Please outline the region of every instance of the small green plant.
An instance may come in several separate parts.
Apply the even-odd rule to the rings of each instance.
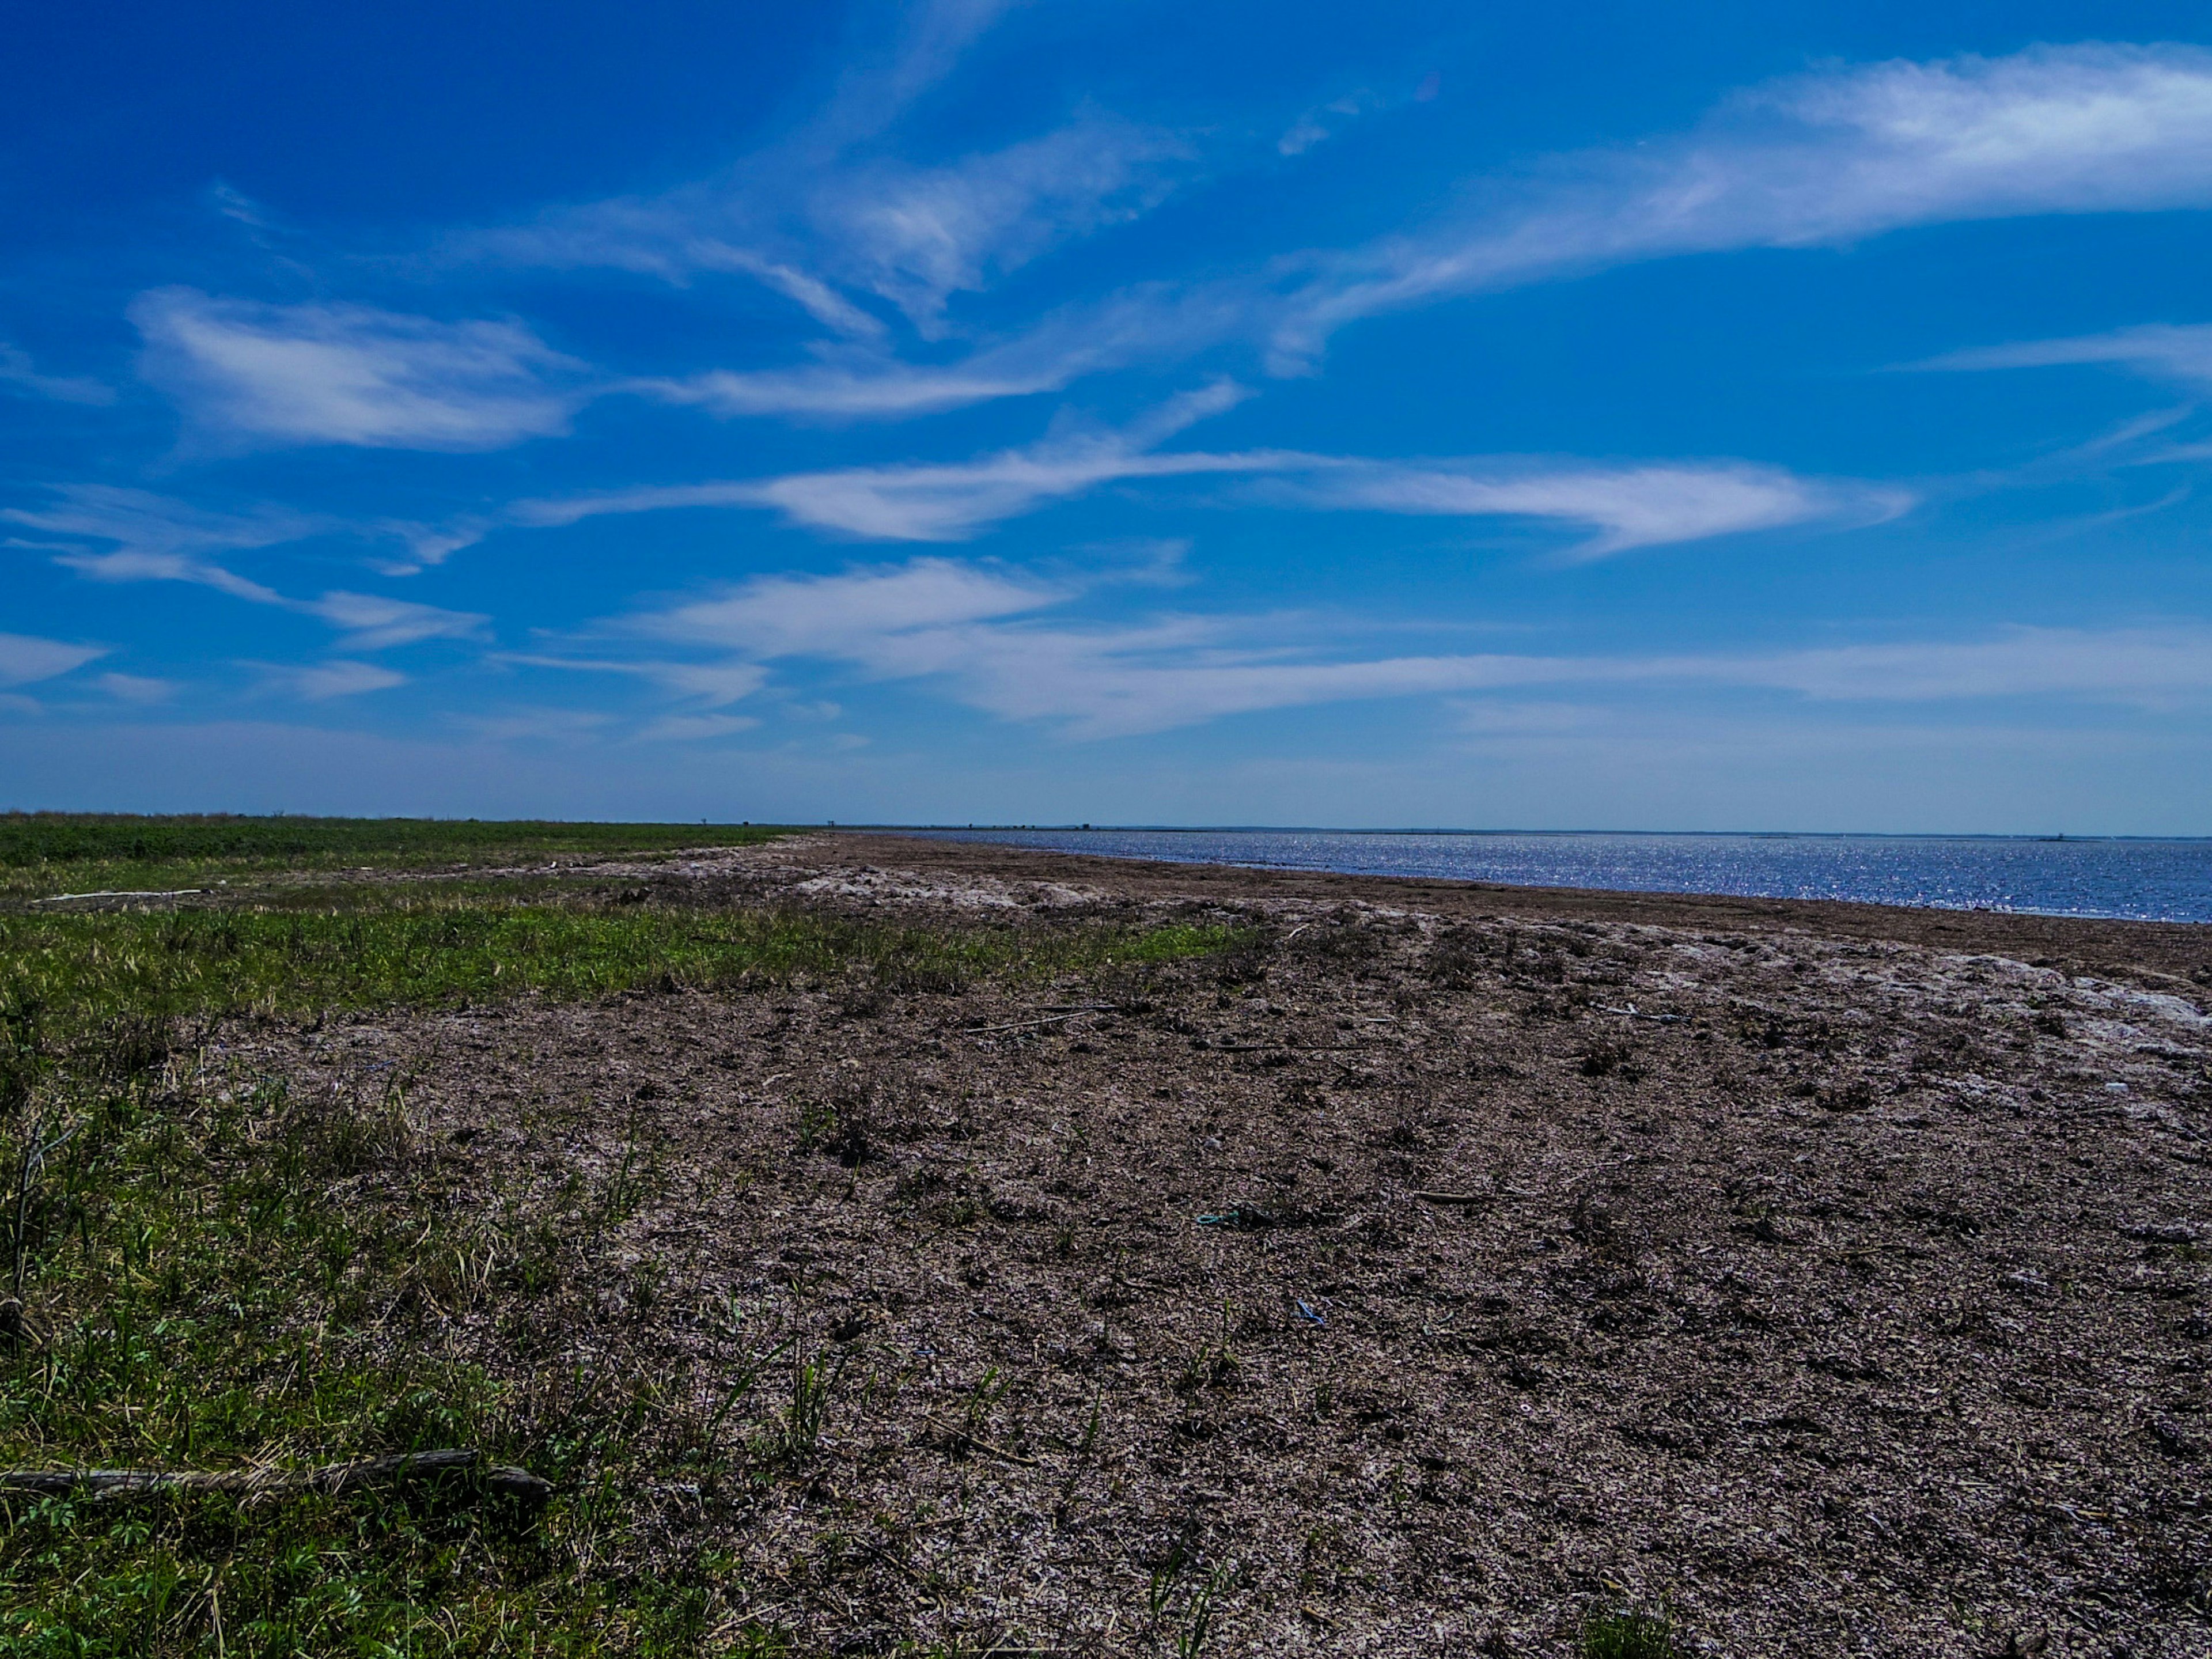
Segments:
[[[1672,1619],[1667,1611],[1618,1607],[1594,1613],[1584,1618],[1580,1629],[1576,1650],[1579,1659],[1676,1659],[1680,1650],[1674,1637]]]
[[[818,1353],[794,1364],[791,1392],[783,1417],[774,1435],[773,1450],[781,1461],[798,1463],[812,1456],[819,1449],[830,1408],[843,1366],[843,1356]]]
[[[1212,1571],[1190,1599],[1185,1609],[1184,1625],[1175,1638],[1175,1650],[1177,1659],[1200,1659],[1212,1637],[1214,1621],[1216,1596],[1233,1577],[1233,1565],[1225,1564]]]
[[[1012,1379],[994,1364],[988,1367],[963,1406],[963,1433],[971,1443],[986,1438],[991,1414],[1011,1387]]]
[[[846,1091],[827,1101],[807,1100],[799,1105],[799,1139],[801,1150],[826,1153],[849,1169],[872,1160],[877,1155],[872,1138],[873,1114],[867,1090],[864,1086]]]
[[[1189,1546],[1187,1534],[1179,1534],[1170,1544],[1165,1555],[1150,1573],[1146,1594],[1146,1613],[1151,1627],[1157,1631],[1189,1559]]]

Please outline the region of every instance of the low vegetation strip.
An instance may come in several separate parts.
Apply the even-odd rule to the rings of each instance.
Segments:
[[[0,868],[92,863],[228,862],[318,867],[348,859],[370,859],[388,868],[418,860],[554,854],[602,855],[757,844],[783,832],[765,826],[221,815],[155,817],[18,811],[0,813]]]
[[[695,1653],[702,1631],[684,1594],[594,1565],[618,1544],[640,1466],[664,1473],[683,1462],[653,1430],[672,1418],[647,1377],[557,1370],[537,1389],[498,1381],[436,1335],[442,1322],[489,1304],[501,1309],[507,1341],[524,1345],[533,1311],[591,1249],[614,1208],[592,1194],[568,1227],[453,1211],[450,1170],[409,1131],[398,1088],[338,1101],[302,1102],[280,1083],[208,1055],[127,1054],[142,1067],[124,1077],[27,1079],[21,1048],[11,1053],[17,1117],[66,1118],[82,1131],[10,1202],[9,1245],[20,1291],[0,1339],[0,1460],[15,1468],[304,1468],[313,1474],[331,1454],[386,1460],[459,1443],[559,1486],[565,1496],[542,1521],[478,1501],[483,1474],[349,1491],[264,1477],[244,1490],[150,1491],[121,1506],[92,1491],[0,1494],[0,1655],[101,1659],[166,1654]]]
[[[60,1031],[87,1031],[105,1022],[313,1012],[340,1007],[436,1006],[533,993],[574,999],[649,988],[708,989],[858,975],[889,988],[954,989],[984,974],[1048,975],[1226,950],[1243,933],[1215,925],[889,926],[802,909],[659,908],[600,890],[522,902],[481,894],[410,894],[369,887],[283,908],[103,915],[0,916],[0,994]]]
[[[701,902],[630,878],[358,884],[196,896],[199,908],[0,916],[0,1468],[27,1472],[0,1489],[0,1656],[187,1655],[791,1653],[776,1625],[710,1613],[716,1556],[639,1550],[638,1526],[669,1494],[777,1482],[811,1457],[825,1394],[781,1322],[723,1310],[696,1366],[646,1362],[629,1342],[580,1363],[566,1338],[595,1322],[623,1231],[673,1177],[649,1127],[604,1166],[566,1165],[551,1189],[473,1190],[466,1159],[409,1105],[425,1069],[398,1066],[308,1094],[238,1041],[240,1030],[299,1032],[331,1016],[709,992],[744,1000],[831,988],[848,1003],[1038,985],[1249,946],[1248,928],[1087,917],[997,921],[939,911],[896,921],[791,903]],[[332,1471],[409,1468],[465,1446],[470,1468],[398,1484],[333,1479]],[[618,1278],[639,1319],[652,1309],[651,1261]],[[799,1366],[794,1400],[752,1386],[773,1364]],[[76,1471],[132,1469],[127,1506]],[[542,1480],[556,1494],[541,1512],[505,1494]]]
[[[1509,1654],[1524,1659],[1650,1659],[1671,1654],[2196,1653],[2212,1624],[2203,1357],[2212,1337],[2212,1050],[2201,1000],[2001,957],[1820,935],[1440,912],[1394,888],[1318,903],[1306,885],[1169,888],[1161,872],[822,838],[651,867],[290,879],[93,915],[21,910],[0,927],[0,1469],[134,1472],[128,1504],[71,1479],[0,1493],[0,1656],[901,1655]],[[486,1470],[520,1470],[551,1488],[542,1508],[500,1498]],[[333,1475],[460,1460],[468,1467],[389,1483]]]
[[[0,812],[0,908],[45,902],[65,893],[163,896],[195,890],[282,883],[305,872],[434,872],[540,863],[662,859],[681,851],[753,847],[792,833],[773,826],[231,816],[177,817]]]

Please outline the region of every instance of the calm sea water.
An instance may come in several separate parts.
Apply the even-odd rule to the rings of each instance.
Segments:
[[[1851,900],[1899,905],[2005,910],[2069,915],[2212,922],[2212,839],[2166,840],[1806,836],[1344,832],[1321,830],[943,830],[924,832],[948,838],[1132,858],[1579,888]]]

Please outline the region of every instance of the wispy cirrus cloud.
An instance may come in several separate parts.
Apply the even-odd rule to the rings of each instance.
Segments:
[[[1955,351],[1911,366],[1919,369],[1972,371],[2069,365],[2112,365],[2130,369],[2150,378],[2181,384],[2197,390],[2212,389],[2212,324],[2156,325],[2134,326],[2089,336],[2017,343]]]
[[[1190,146],[1175,134],[1093,112],[1036,137],[930,167],[888,157],[854,160],[841,152],[751,158],[720,179],[649,198],[628,198],[554,210],[533,222],[455,238],[453,251],[477,259],[567,268],[610,267],[684,283],[708,274],[742,275],[782,295],[834,335],[869,343],[888,338],[885,320],[859,301],[888,305],[926,338],[942,335],[946,303],[957,294],[979,291],[1065,244],[1142,216],[1170,191],[1174,165],[1191,159]]]
[[[900,420],[985,401],[1056,390],[1094,368],[1156,352],[1165,307],[1148,295],[1134,310],[1119,301],[1030,325],[934,365],[901,355],[891,325],[899,320],[925,342],[948,337],[947,306],[957,295],[983,291],[1060,247],[1142,216],[1170,194],[1198,155],[1185,135],[1091,107],[1035,136],[931,162],[897,154],[878,140],[1012,6],[1000,0],[938,0],[908,9],[905,27],[884,56],[854,65],[817,116],[717,175],[669,191],[555,208],[530,221],[448,238],[447,257],[548,268],[617,268],[685,284],[711,275],[743,275],[789,301],[826,334],[807,343],[808,362],[639,377],[619,388],[722,415],[823,420]],[[1147,338],[1124,338],[1115,319],[1126,313]]]
[[[649,488],[517,503],[510,511],[514,522],[540,526],[567,525],[591,516],[690,507],[738,506],[776,509],[794,523],[865,538],[915,541],[965,540],[997,523],[1121,478],[1259,471],[1267,464],[1262,457],[1151,453],[1158,444],[1198,421],[1231,407],[1246,394],[1231,382],[1219,383],[1176,398],[1120,430],[1070,432],[966,463],[848,468],[767,478]]]
[[[516,653],[505,654],[496,660],[507,665],[547,668],[591,674],[616,675],[650,680],[672,696],[707,709],[721,708],[756,693],[767,680],[767,670],[757,662],[728,659],[703,662],[641,660]]]
[[[329,522],[274,507],[239,514],[210,511],[149,491],[106,485],[72,485],[56,489],[56,501],[44,507],[0,509],[0,518],[64,540],[37,544],[64,566],[99,582],[173,580],[208,586],[251,603],[316,617],[343,632],[342,649],[374,651],[434,638],[471,638],[482,634],[489,617],[379,596],[337,590],[311,599],[295,599],[230,570],[217,561],[220,555],[263,549],[328,532]]]
[[[1289,291],[1273,323],[1270,343],[1285,364],[1311,356],[1334,330],[1358,317],[1644,260],[1754,247],[1803,248],[1843,244],[1914,225],[2033,215],[2141,211],[2212,205],[2212,54],[2187,46],[2040,46],[2009,57],[1886,63],[1796,76],[1737,94],[1687,136],[1553,159],[1516,181],[1490,180],[1475,206],[1445,222],[1322,261],[1321,273]]]
[[[173,696],[179,688],[175,682],[156,678],[133,675],[119,672],[100,674],[94,682],[101,690],[119,702],[141,706],[149,706],[165,702]]]
[[[344,633],[337,642],[340,649],[373,652],[433,639],[471,639],[482,637],[489,617],[374,595],[334,590],[312,600],[289,602],[289,607],[313,615]]]
[[[1561,555],[1572,562],[1599,558],[1636,549],[1796,526],[1864,524],[1898,515],[1914,504],[1914,495],[1897,487],[1807,478],[1783,469],[1735,461],[1601,464],[1510,458],[1450,464],[1343,461],[1318,465],[1282,489],[1292,500],[1319,507],[1442,516],[1546,520],[1584,526],[1591,535]]]
[[[958,702],[1002,719],[1052,723],[1076,738],[1134,735],[1262,710],[1358,700],[1554,688],[1604,691],[1663,685],[1787,695],[1826,702],[1938,702],[2033,697],[2160,708],[2212,699],[2212,629],[2199,625],[2110,629],[2010,629],[1978,638],[1873,643],[1759,653],[1590,655],[1474,653],[1322,657],[1280,642],[1280,626],[1258,617],[1169,616],[1133,624],[1091,626],[1051,616],[1084,594],[1084,585],[932,556],[825,576],[763,576],[627,621],[638,635],[765,662],[809,658],[843,664],[868,679],[934,681]]]
[[[638,731],[638,740],[648,742],[706,742],[728,738],[758,727],[762,722],[751,716],[715,714],[699,715],[668,715],[649,722]]]
[[[189,288],[169,288],[142,294],[129,312],[146,341],[140,371],[149,382],[174,398],[202,439],[227,447],[331,444],[423,450],[482,451],[565,432],[580,396],[564,385],[582,366],[552,350],[518,322],[483,320],[442,321],[347,304],[277,305],[216,297]]]
[[[107,653],[109,647],[57,641],[11,633],[0,633],[0,687],[26,684],[64,675]]]
[[[53,501],[43,507],[0,508],[0,519],[63,539],[56,560],[96,580],[114,582],[155,580],[184,581],[210,586],[255,604],[282,604],[282,596],[260,583],[239,576],[215,561],[220,554],[261,549],[304,538],[325,528],[321,520],[288,510],[263,507],[249,513],[216,513],[139,489],[81,483],[55,488]]]
[[[782,295],[835,334],[867,342],[886,338],[884,321],[854,297],[889,304],[926,337],[941,333],[947,300],[1009,274],[1061,244],[1143,214],[1172,188],[1171,165],[1191,159],[1191,147],[1177,135],[1092,109],[1035,137],[933,164],[870,148],[922,95],[951,73],[968,49],[1012,7],[1003,0],[937,0],[909,9],[904,27],[884,56],[854,64],[817,115],[718,175],[653,196],[632,196],[557,208],[532,221],[452,238],[447,251],[464,258],[551,267],[613,267],[683,283],[709,273],[746,275]]]
[[[246,665],[262,670],[264,690],[312,702],[321,702],[392,689],[408,683],[408,677],[382,665],[349,659],[334,659],[322,663],[301,665],[258,664]]]
[[[901,635],[926,633],[1033,612],[1073,598],[1077,589],[1035,576],[941,558],[921,558],[899,566],[852,571],[838,576],[766,576],[638,618],[637,630],[665,640],[724,647],[768,658],[796,654],[873,653],[884,640]]]
[[[938,331],[945,302],[955,293],[979,290],[1063,243],[1140,216],[1164,198],[1171,186],[1166,164],[1191,159],[1190,147],[1174,134],[1093,113],[1038,137],[931,168],[885,161],[837,173],[819,187],[806,213],[835,273],[896,307],[927,335]]]
[[[1099,301],[1073,304],[945,363],[917,363],[902,358],[884,342],[817,343],[810,348],[811,362],[786,368],[738,371],[711,369],[687,376],[643,378],[623,383],[623,390],[731,416],[776,416],[812,420],[897,420],[1003,398],[1032,396],[1063,389],[1087,374],[1134,365],[1170,363],[1251,330],[1255,313],[1251,296],[1240,283],[1187,289],[1152,283]]]
[[[2212,696],[2212,628],[2180,623],[2165,626],[2095,629],[2026,627],[2008,629],[1981,639],[1863,644],[1767,653],[1652,659],[1634,671],[1646,678],[1688,679],[1767,688],[1827,701],[1917,702],[2011,697],[2058,697],[2160,708]]]
[[[114,389],[104,382],[87,377],[52,375],[39,372],[30,356],[12,343],[0,340],[0,392],[11,392],[61,402],[103,407],[116,401]]]
[[[605,514],[714,506],[776,509],[794,524],[865,539],[925,542],[966,541],[1003,522],[1115,482],[1209,476],[1267,476],[1269,499],[1295,506],[1413,514],[1534,520],[1577,525],[1591,533],[1565,556],[1588,560],[1644,547],[1798,525],[1869,523],[1904,512],[1915,498],[1901,488],[1802,477],[1782,469],[1731,460],[1608,464],[1534,457],[1401,462],[1280,451],[1160,452],[1157,446],[1189,426],[1242,400],[1243,389],[1226,381],[1179,397],[1121,429],[1069,431],[966,462],[844,468],[757,480],[727,480],[517,502],[509,514],[514,523],[554,526]]]
[[[996,364],[976,356],[951,369],[908,365],[878,352],[823,354],[821,362],[788,369],[748,371],[708,370],[689,377],[638,380],[627,389],[669,403],[694,405],[722,416],[788,416],[807,418],[899,419],[1007,398],[1030,395],[1063,386],[1075,372],[1063,362]]]
[[[1827,70],[1751,88],[1726,100],[1691,132],[1543,159],[1517,173],[1467,180],[1465,206],[1426,225],[1346,249],[1303,253],[1243,275],[1195,283],[1155,282],[1074,307],[950,362],[916,366],[898,357],[878,336],[819,363],[663,380],[652,389],[725,414],[889,418],[1064,387],[1086,374],[1182,357],[1239,339],[1260,343],[1277,373],[1307,371],[1336,330],[1364,317],[1645,261],[1745,249],[1835,246],[1917,225],[2035,215],[2144,211],[2212,205],[2212,55],[2191,46],[2086,45],[2037,47],[2008,57],[1893,62]],[[844,266],[840,278],[887,295],[899,281],[883,265],[873,276]],[[983,274],[990,258],[972,253],[941,268]],[[934,306],[961,283],[930,287]]]
[[[632,631],[672,644],[737,652],[767,661],[811,657],[842,663],[876,680],[941,679],[965,702],[1005,718],[1054,721],[1079,736],[1106,736],[1187,724],[1237,709],[1328,698],[1319,689],[1298,695],[1269,666],[1193,660],[1212,650],[1219,630],[1213,623],[1176,617],[1133,627],[1089,629],[1040,623],[1037,615],[1079,598],[1083,587],[1030,574],[924,557],[902,565],[821,576],[764,576],[628,622]],[[1426,684],[1419,671],[1404,665],[1356,665],[1334,676],[1336,687]]]

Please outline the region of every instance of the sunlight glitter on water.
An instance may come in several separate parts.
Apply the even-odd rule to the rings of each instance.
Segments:
[[[920,831],[945,838],[1129,858],[1577,888],[1839,900],[1949,908],[1980,908],[2076,916],[2212,922],[2212,839],[2172,840],[1564,833],[1354,832],[1312,830],[981,829]]]

